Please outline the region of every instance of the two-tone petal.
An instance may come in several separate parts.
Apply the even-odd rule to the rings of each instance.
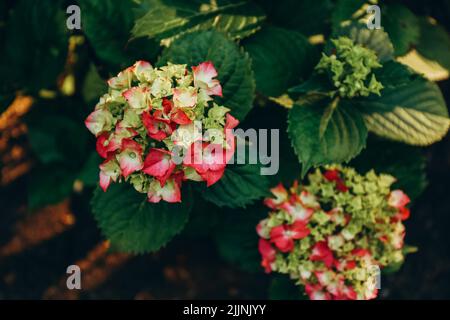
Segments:
[[[134,76],[134,67],[130,67],[120,72],[117,76],[110,79],[107,82],[110,88],[117,90],[120,90],[125,89],[130,87]]]
[[[148,201],[152,203],[157,203],[162,200],[170,203],[174,203],[181,202],[181,195],[180,186],[176,179],[172,178],[167,180],[163,187],[157,179],[151,182],[147,196],[148,196]]]
[[[104,132],[111,130],[114,126],[115,121],[110,111],[106,109],[102,108],[96,110],[89,115],[85,120],[85,124],[89,131],[96,136]]]
[[[289,198],[288,192],[285,188],[280,182],[275,188],[270,189],[271,193],[276,197],[274,198],[267,198],[264,200],[264,204],[271,209],[277,209],[281,206],[280,205],[287,201],[288,201],[288,196]]]
[[[137,113],[141,113],[139,112],[147,109],[150,108],[148,92],[147,89],[139,87],[133,87],[123,92],[123,96],[126,100],[131,108],[136,110]]]
[[[134,73],[137,79],[142,82],[149,81],[151,78],[151,74],[153,70],[152,66],[149,62],[141,60],[135,63],[133,67]]]
[[[272,270],[272,263],[275,261],[276,257],[276,251],[268,240],[264,239],[259,239],[258,248],[259,251],[262,257],[262,261],[261,264],[264,268],[266,273],[270,273]]]
[[[334,257],[332,252],[325,241],[318,241],[313,247],[312,252],[309,258],[312,261],[321,261],[329,268],[333,265],[334,261]]]
[[[197,89],[194,87],[190,87],[188,88],[177,88],[173,89],[173,100],[175,107],[180,108],[189,108],[194,107],[197,103]]]
[[[116,160],[116,159],[111,157],[103,162],[99,167],[100,169],[99,177],[100,179],[100,186],[105,193],[111,182],[116,182],[119,177],[120,177],[121,173],[121,171],[119,165]]]
[[[401,208],[407,205],[410,201],[410,199],[403,191],[399,190],[393,190],[390,194],[388,200],[388,205],[395,208]]]
[[[163,186],[174,170],[176,166],[175,162],[172,159],[172,154],[168,151],[163,149],[151,148],[144,161],[144,166],[142,170],[143,172],[156,178],[160,181],[161,186]]]
[[[122,175],[126,178],[132,173],[140,170],[143,168],[142,153],[142,146],[138,143],[131,139],[124,139],[122,142],[121,150],[117,157],[122,173]]]
[[[171,123],[170,120],[162,118],[156,111],[153,115],[148,112],[142,112],[142,121],[147,131],[148,136],[156,140],[161,141],[163,140],[172,134],[175,128],[174,124]]]
[[[218,75],[216,70],[212,62],[208,61],[209,62],[204,62],[195,67],[192,67],[194,79],[194,85],[198,88],[204,89],[206,94],[210,96],[213,95],[222,96],[222,88],[219,81],[217,79],[213,79]]]

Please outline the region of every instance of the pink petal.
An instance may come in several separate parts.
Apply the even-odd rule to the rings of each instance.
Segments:
[[[145,109],[147,106],[147,93],[145,89],[138,87],[133,87],[122,93],[122,95],[133,109]]]
[[[109,151],[108,147],[109,143],[108,138],[109,140],[109,134],[107,133],[103,133],[105,134],[101,134],[97,139],[96,144],[96,150],[97,152],[101,157],[106,159],[108,156],[108,151]]]
[[[149,152],[144,162],[144,167],[142,171],[145,173],[158,178],[162,186],[164,185],[167,179],[171,174],[177,165],[171,160],[171,154],[169,151],[161,149],[152,148]]]
[[[178,124],[183,125],[189,124],[193,121],[186,115],[186,113],[180,109],[178,109],[171,113],[170,117],[171,121],[172,121]]]
[[[111,177],[105,174],[101,171],[100,170],[99,179],[100,177],[99,182],[100,186],[103,191],[106,192],[111,182]]]
[[[192,67],[194,79],[194,85],[199,88],[205,89],[208,95],[215,95],[222,96],[222,88],[218,80],[212,78],[217,77],[217,72],[212,63],[209,61],[202,63],[196,67]]]
[[[212,87],[207,89],[206,88],[206,93],[211,96],[211,95],[215,95],[218,96],[223,97],[222,87],[221,86],[218,80],[212,80],[210,83]]]
[[[133,77],[133,75],[134,67],[130,67],[120,72],[117,76],[112,78],[108,80],[108,84],[111,88],[119,90],[127,88],[131,85],[131,81]]]
[[[400,190],[395,190],[391,192],[388,199],[388,204],[393,207],[395,208],[399,208],[403,207],[409,203],[410,201],[409,197],[402,191]]]
[[[122,173],[122,175],[126,178],[132,173],[140,170],[143,168],[142,155],[142,146],[138,144],[138,143],[131,139],[124,139],[122,142],[121,153],[117,156]]]
[[[164,140],[168,136],[174,131],[175,127],[168,123],[171,120],[165,120],[157,118],[148,112],[143,112],[141,117],[143,123],[147,130],[147,134],[153,139],[160,141]]]
[[[163,187],[162,192],[162,199],[167,202],[172,203],[182,202],[181,201],[181,194],[179,184],[177,183],[172,179],[167,181],[166,185]]]
[[[275,261],[276,251],[272,246],[268,240],[263,239],[259,239],[258,248],[259,251],[262,257],[266,258],[273,261],[274,259]]]
[[[211,61],[207,61],[202,63],[195,67],[192,67],[194,78],[195,79],[208,83],[213,78],[217,76],[218,75],[216,70],[212,62]]]
[[[293,240],[294,239],[302,239],[309,235],[310,233],[310,229],[308,228],[306,223],[302,221],[295,221],[290,227],[289,225],[289,230],[291,231]]]
[[[209,187],[219,181],[222,177],[224,173],[225,169],[224,167],[223,169],[215,170],[208,170],[202,173],[198,173],[207,184],[207,187]]]
[[[235,119],[231,114],[227,113],[226,116],[226,122],[224,128],[227,129],[233,129],[238,126],[239,122],[239,120]]]
[[[190,92],[186,89],[180,88],[182,89],[176,88],[174,89],[173,90],[173,100],[176,107],[192,107],[196,105],[197,103],[197,92]]]
[[[153,69],[152,65],[149,62],[141,60],[139,61],[138,61],[133,65],[134,69],[134,73],[137,77],[139,80],[143,80],[145,77],[145,73],[147,73],[153,70]]]
[[[87,117],[85,121],[85,125],[91,133],[97,136],[101,133],[105,131],[112,123],[113,119],[112,115],[108,110],[100,109],[99,109],[94,111]]]
[[[267,198],[264,200],[264,204],[270,208],[273,209],[277,209],[279,205],[288,200],[288,192],[281,183],[275,187],[269,190],[273,193],[272,194],[276,197],[275,199],[271,198]]]

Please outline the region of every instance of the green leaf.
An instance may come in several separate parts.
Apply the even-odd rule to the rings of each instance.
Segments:
[[[51,2],[35,0],[20,0],[14,7],[4,29],[4,39],[0,46],[0,74],[8,76],[8,80],[1,83],[0,92],[9,92],[25,89],[35,93],[42,88],[54,88],[57,84],[57,77],[64,67],[67,51],[67,31],[65,17],[61,1],[57,0]]]
[[[364,99],[351,101],[352,103],[364,113],[364,119],[368,129],[379,136],[413,145],[429,145],[443,138],[446,134],[450,124],[447,107],[438,86],[435,84],[412,74],[407,67],[397,63],[392,63],[383,67],[380,80],[383,84],[387,84],[381,93],[381,97],[374,96]],[[386,81],[385,79],[391,77],[398,79],[398,86],[394,85],[392,80]],[[410,81],[403,80],[401,74],[409,74]],[[400,68],[404,68],[402,72]],[[383,76],[384,72],[387,76]]]
[[[385,30],[388,34],[393,44],[396,56],[403,56],[416,44],[420,36],[420,28],[418,18],[406,7],[400,4],[392,4],[383,6],[382,19],[382,23]]]
[[[171,204],[164,202],[153,204],[148,202],[145,195],[141,194],[136,191],[128,184],[119,184],[115,183],[110,186],[106,193],[98,188],[95,192],[92,201],[92,211],[104,236],[111,241],[112,246],[122,252],[128,252],[139,254],[156,251],[166,244],[183,229],[188,220],[192,198],[187,194],[184,195],[182,204]]]
[[[159,44],[153,40],[147,39],[139,39],[135,41],[129,41],[130,36],[130,32],[133,26],[135,17],[133,10],[137,8],[136,2],[132,0],[123,0],[119,1],[111,0],[79,0],[82,16],[83,31],[87,37],[98,58],[105,64],[112,74],[131,65],[137,60],[147,60],[151,62],[154,60],[159,51]]]
[[[290,279],[288,275],[277,275],[273,277],[269,287],[269,299],[274,300],[307,300],[307,298],[302,292],[302,287],[295,284],[295,280]]]
[[[256,2],[264,9],[267,14],[267,19],[270,24],[300,32],[307,36],[309,36],[323,33],[328,31],[329,22],[329,18],[333,8],[332,1],[328,0],[315,1],[307,0],[284,0],[281,2],[278,0],[257,0]]]
[[[108,91],[108,87],[106,81],[100,77],[95,66],[96,65],[91,64],[86,75],[81,89],[81,93],[85,102],[88,104],[95,104],[102,95]]]
[[[288,88],[304,79],[308,78],[318,60],[318,56],[315,49],[302,34],[297,32],[275,27],[266,27],[256,34],[243,42],[244,48],[250,55],[255,76],[257,90],[267,96],[272,96],[276,97],[285,93]]]
[[[158,63],[161,66],[169,62],[186,64],[193,66],[205,61],[212,61],[217,69],[219,79],[223,89],[223,98],[217,98],[218,103],[231,109],[231,114],[240,120],[244,119],[246,115],[252,107],[254,96],[255,86],[250,58],[232,41],[227,38],[224,34],[214,31],[199,31],[182,36],[173,42],[170,47],[164,51]]]
[[[362,151],[360,155],[353,160],[350,165],[355,168],[361,173],[365,173],[373,169],[378,173],[386,173],[398,178],[392,188],[404,190],[407,194],[413,200],[419,196],[425,189],[428,184],[425,171],[426,165],[426,159],[422,152],[419,148],[414,147],[403,144],[382,139],[370,138],[368,140],[366,149]]]
[[[54,165],[48,165],[46,166],[39,166],[32,171],[28,181],[28,204],[31,209],[40,208],[51,204],[55,204],[63,200],[67,197],[71,195],[76,174],[70,168]]]
[[[274,161],[279,160],[278,171],[275,175],[268,176],[271,186],[277,185],[280,181],[287,185],[292,185],[292,183],[300,177],[300,164],[292,146],[287,131],[287,122],[288,110],[285,108],[281,108],[277,103],[269,102],[266,106],[253,109],[244,121],[238,127],[245,130],[248,129],[255,129],[253,130],[265,129],[269,130],[267,140],[267,149]],[[278,131],[279,139],[275,139],[272,145],[272,139],[270,135]],[[260,134],[259,139],[264,138]]]
[[[419,18],[420,34],[420,38],[416,46],[417,51],[426,58],[437,62],[443,67],[450,71],[450,37],[447,31],[441,26],[433,22],[429,19],[425,18]]]
[[[28,121],[29,139],[32,149],[39,159],[44,164],[48,164],[56,162],[62,163],[66,166],[69,164],[77,164],[85,155],[88,138],[88,133],[81,122],[79,123],[67,116],[54,114],[35,114],[35,116]]]
[[[78,175],[78,179],[82,181],[83,182],[85,186],[92,187],[98,185],[99,177],[99,166],[102,161],[101,157],[96,153],[98,152],[93,151],[87,159],[80,172]]]
[[[222,215],[223,219],[220,223],[215,235],[215,241],[220,255],[228,262],[247,272],[262,272],[261,261],[261,257],[258,250],[258,242],[259,238],[256,232],[256,226],[267,214],[268,209],[258,204],[243,210],[235,210],[227,212]]]
[[[189,220],[186,226],[183,231],[183,236],[199,238],[197,237],[208,237],[215,234],[215,228],[220,221],[220,217],[223,213],[221,209],[214,205],[214,204],[203,199],[199,193],[194,193],[195,198],[193,208],[190,213]]]
[[[341,23],[345,21],[350,20],[355,13],[368,1],[364,0],[338,0],[336,4],[333,9],[331,17],[333,29],[339,27]]]
[[[357,22],[354,22],[342,27],[333,33],[332,38],[336,38],[342,36],[346,36],[354,40],[355,43],[372,50],[375,51],[379,59],[382,63],[393,59],[394,49],[392,44],[387,33],[382,29],[374,29],[372,30],[368,29],[366,24]],[[328,42],[327,46],[329,49],[331,45]]]
[[[302,175],[305,175],[310,167],[327,164],[347,162],[358,154],[364,148],[367,136],[367,131],[362,116],[359,111],[348,103],[337,103],[328,99],[323,99],[312,104],[300,105],[296,105],[290,110],[288,120],[288,131],[291,142],[302,166]],[[332,110],[328,109],[332,106]]]
[[[229,34],[232,39],[241,39],[255,32],[259,29],[261,23],[264,19],[264,14],[260,8],[250,2],[244,1],[239,2],[225,1],[221,1],[213,5],[211,1],[201,0],[190,1],[172,0],[147,0],[149,9],[146,14],[136,21],[132,31],[133,36],[137,38],[142,37],[156,38],[158,40],[168,39],[176,37],[183,33],[201,30],[215,29]]]
[[[201,193],[204,198],[209,201],[220,207],[229,207],[231,208],[244,207],[267,195],[269,191],[270,183],[268,177],[260,174],[260,165],[253,165],[247,164],[245,165],[228,165],[222,178],[215,184],[207,188],[202,189]]]

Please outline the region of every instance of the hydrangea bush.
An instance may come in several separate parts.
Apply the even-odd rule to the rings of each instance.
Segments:
[[[277,278],[289,276],[312,298],[373,298],[377,293],[367,286],[367,265],[379,265],[383,270],[402,261],[403,221],[408,215],[406,192],[413,201],[426,188],[426,160],[421,147],[427,147],[447,136],[450,123],[446,102],[436,81],[448,78],[450,37],[439,18],[440,6],[429,0],[412,11],[400,1],[378,2],[382,12],[381,29],[368,29],[366,5],[374,1],[296,1],[256,0],[191,1],[77,0],[82,13],[82,30],[67,31],[65,1],[18,0],[0,2],[1,50],[0,70],[11,77],[0,86],[1,102],[11,102],[17,92],[32,96],[35,104],[26,118],[33,165],[27,196],[31,209],[58,202],[79,192],[90,202],[92,212],[104,237],[120,252],[145,253],[158,251],[176,236],[207,236],[224,259],[249,271],[261,271],[258,243],[263,255],[263,267]],[[245,139],[234,139],[231,129],[237,128],[278,129],[279,139],[267,143],[278,147],[279,171],[274,177],[261,175],[260,164],[235,164],[237,144]],[[300,181],[287,191],[280,186],[272,190],[279,197],[265,201],[272,211],[259,226],[261,241],[253,229],[268,214],[261,208],[272,184],[291,184],[294,179]],[[32,60],[29,55],[30,42],[38,55]],[[389,175],[374,175],[372,169]],[[42,29],[39,22],[46,21],[47,28]]]
[[[257,227],[259,237],[259,251],[262,257],[261,264],[267,273],[274,272],[288,274],[298,285],[302,285],[310,299],[374,299],[377,295],[377,288],[374,282],[377,269],[402,262],[404,258],[402,250],[405,231],[403,223],[409,216],[410,212],[406,205],[411,201],[402,190],[390,190],[395,178],[385,174],[377,175],[372,171],[360,176],[354,169],[336,166],[316,171],[308,176],[309,184],[301,185],[297,182],[288,190],[281,184],[271,190],[274,197],[266,198],[264,202],[271,210],[268,218],[262,220]]]
[[[132,66],[122,71],[115,77],[108,80],[109,92],[103,95],[95,108],[85,121],[86,126],[97,138],[96,148],[99,155],[106,160],[100,166],[100,185],[104,192],[112,182],[124,181],[132,184],[136,191],[147,194],[149,202],[157,203],[162,200],[170,203],[181,202],[180,188],[183,180],[204,181],[210,186],[217,182],[223,176],[226,165],[233,155],[235,147],[234,137],[231,131],[239,122],[229,113],[229,109],[212,102],[212,96],[222,96],[222,87],[216,77],[218,73],[211,62],[204,62],[188,70],[187,65],[170,64],[156,69],[147,61],[138,61]]]

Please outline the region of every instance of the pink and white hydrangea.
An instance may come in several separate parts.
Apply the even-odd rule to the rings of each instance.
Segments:
[[[100,186],[105,192],[112,182],[123,182],[131,184],[138,192],[147,194],[148,200],[153,203],[161,201],[173,203],[181,201],[181,186],[185,180],[205,182],[208,187],[220,180],[235,150],[235,138],[232,130],[240,122],[229,114],[230,109],[212,102],[212,96],[222,96],[222,88],[220,82],[215,78],[218,74],[211,62],[205,62],[192,67],[191,71],[186,65],[169,64],[162,67],[153,67],[149,62],[140,60],[108,80],[109,91],[101,97],[94,110],[85,121],[86,126],[96,137],[96,151],[105,160],[100,166]],[[207,130],[216,130],[224,142],[212,142],[206,133]],[[202,129],[202,123],[212,124],[214,128],[209,127]],[[191,164],[187,159],[196,159]],[[179,161],[174,161],[176,154]]]

